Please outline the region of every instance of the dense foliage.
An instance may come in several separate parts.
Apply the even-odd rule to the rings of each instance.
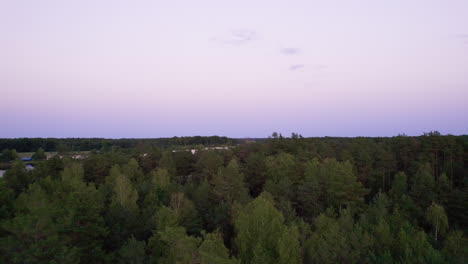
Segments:
[[[14,149],[19,152],[33,152],[41,148],[44,150],[49,152],[54,151],[62,152],[69,151],[82,151],[97,150],[111,146],[123,148],[132,148],[146,146],[165,148],[175,146],[215,145],[230,144],[234,140],[223,137],[213,136],[209,137],[193,136],[195,137],[179,137],[165,138],[143,139],[115,139],[93,138],[22,138],[10,139],[0,138],[0,150],[7,149]]]
[[[152,140],[136,140],[124,148],[121,141],[108,141],[113,145],[103,146],[104,140],[91,147],[97,149],[82,159],[73,159],[65,155],[37,162],[34,170],[27,171],[21,161],[16,161],[0,180],[0,263],[259,263],[466,263],[468,244],[468,136],[442,136],[437,133],[430,133],[419,137],[400,136],[391,138],[304,138],[294,133],[290,139],[277,134],[266,140],[240,144],[227,149],[199,149],[194,153],[179,148],[173,152],[167,145],[177,145],[174,141],[161,147]],[[44,151],[54,149],[40,143],[32,150],[30,141],[18,139],[14,144],[0,142],[2,147],[19,150],[36,151],[36,158],[44,159]],[[200,141],[180,144],[227,144],[230,140],[206,138]],[[75,139],[57,141],[69,146],[75,146]],[[11,151],[4,154],[12,160]]]

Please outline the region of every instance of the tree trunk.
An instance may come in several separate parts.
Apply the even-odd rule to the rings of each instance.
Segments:
[[[438,230],[439,229],[435,228],[435,241],[437,241]]]

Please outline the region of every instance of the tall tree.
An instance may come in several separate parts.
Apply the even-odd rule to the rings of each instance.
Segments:
[[[425,163],[420,165],[414,177],[412,188],[412,194],[415,200],[422,207],[420,208],[425,208],[430,205],[430,204],[435,198],[435,192],[434,194],[435,187],[435,183],[431,165],[429,163]]]
[[[199,158],[195,165],[195,166],[197,170],[197,181],[200,182],[206,179],[211,180],[213,176],[217,173],[219,168],[224,165],[223,164],[223,159],[221,155],[220,155],[215,151],[201,151],[199,154]]]
[[[47,159],[47,156],[43,148],[40,148],[33,154],[32,159],[35,160],[43,160]]]
[[[113,169],[114,170],[110,173],[115,175],[115,182],[113,188],[112,205],[121,207],[123,209],[130,212],[135,212],[138,208],[137,202],[138,198],[138,194],[136,190],[132,184],[128,176],[117,170]]]
[[[179,226],[178,213],[173,209],[167,207],[163,207],[158,211],[157,222],[157,227],[153,232],[153,236],[149,239],[148,246],[153,256],[154,262],[159,263],[165,263],[169,264],[173,263],[190,264],[194,264],[199,263],[198,247],[200,243],[200,239],[192,236],[187,235],[186,231],[183,227]]]
[[[439,233],[443,234],[448,228],[448,220],[443,207],[435,203],[431,203],[433,204],[427,209],[426,214],[426,218],[429,223],[433,226],[434,230],[434,237],[435,241],[437,241]]]
[[[218,232],[213,233],[204,234],[204,239],[198,249],[201,263],[206,264],[235,264],[239,262],[234,258],[229,258],[229,250],[225,246],[223,241],[222,234]]]
[[[127,175],[123,174],[119,166],[114,166],[111,170],[110,176],[108,178],[109,183],[106,185],[111,188],[110,195],[110,204],[108,210],[106,210],[105,218],[110,231],[106,241],[106,248],[109,250],[115,250],[121,247],[132,235],[139,239],[139,229],[144,223],[138,221],[138,217],[140,214],[139,207],[137,203],[138,197],[138,192]]]
[[[321,170],[322,178],[325,182],[325,187],[327,191],[326,195],[327,197],[327,206],[333,206],[336,208],[340,208],[343,206],[353,205],[352,206],[362,205],[365,196],[368,192],[357,179],[356,175],[354,173],[352,164],[348,162],[338,162],[334,159],[330,159],[321,166]]]
[[[333,209],[330,208],[315,219],[314,224],[315,229],[310,238],[306,244],[306,263],[358,263],[367,262],[367,255],[370,243],[369,239],[362,230],[360,226],[354,223],[353,216],[350,210],[346,209],[341,211],[338,219]]]
[[[454,231],[449,234],[444,242],[444,245],[442,251],[446,259],[447,263],[459,264],[466,263],[468,256],[468,240],[463,237],[463,233],[460,231]]]
[[[237,247],[239,259],[244,263],[285,263],[301,263],[299,240],[298,239],[299,235],[296,226],[289,227],[285,225],[283,216],[274,206],[272,197],[267,193],[263,193],[251,202],[243,209],[239,212],[234,221],[236,231],[237,235],[235,241]]]
[[[261,152],[254,152],[249,155],[246,159],[243,169],[245,177],[246,186],[247,186],[252,197],[256,197],[262,192],[265,182],[265,174],[266,170],[265,163],[265,154]]]
[[[297,164],[294,156],[286,153],[281,153],[275,156],[268,156],[265,162],[266,170],[266,181],[264,190],[272,194],[279,206],[283,212],[287,211],[286,207],[290,207],[290,203],[295,200],[296,192],[301,175],[297,172],[296,167]],[[281,138],[277,140],[282,140]]]
[[[3,177],[5,182],[6,187],[11,188],[15,193],[17,195],[24,191],[32,181],[32,177],[31,179],[30,175],[31,174],[26,171],[24,163],[21,161],[15,161],[12,166],[12,168],[6,171]]]
[[[320,180],[319,169],[320,165],[318,159],[313,160],[308,162],[305,166],[305,175],[303,184],[299,185],[298,189],[297,196],[298,203],[296,207],[298,214],[310,223],[324,208],[325,204],[324,200],[326,196],[324,195],[325,191],[321,186],[323,183],[321,178]]]
[[[4,149],[0,155],[0,161],[7,162],[13,161],[15,160],[19,157],[15,149],[11,150],[7,149]]]
[[[118,254],[118,262],[120,263],[133,264],[137,264],[148,263],[148,260],[146,255],[145,252],[146,245],[144,241],[140,241],[136,240],[133,236],[119,249]]]
[[[169,151],[164,151],[159,162],[160,166],[158,167],[167,169],[170,174],[171,175],[175,177],[176,175],[176,164],[173,155],[173,153]]]
[[[407,184],[407,177],[405,173],[403,172],[398,172],[394,177],[390,191],[391,196],[395,199],[400,199],[402,195],[406,194],[407,192],[408,187]]]
[[[211,182],[213,186],[213,192],[215,196],[218,200],[226,203],[230,205],[236,201],[240,203],[244,203],[248,201],[248,192],[244,182],[244,176],[239,170],[238,164],[235,160],[231,160],[226,167],[222,167],[218,169],[218,173],[214,175]]]

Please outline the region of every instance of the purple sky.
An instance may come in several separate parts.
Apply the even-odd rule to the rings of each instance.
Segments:
[[[121,0],[0,0],[0,137],[156,137],[200,135],[224,135],[234,137],[265,137],[276,131],[288,135],[295,131],[305,136],[392,136],[402,133],[417,135],[434,130],[447,134],[468,134],[468,0],[398,0],[386,1],[364,0],[245,1],[199,0],[193,1]]]

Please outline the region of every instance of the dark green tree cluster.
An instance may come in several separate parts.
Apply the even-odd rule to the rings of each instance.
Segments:
[[[236,140],[225,137],[213,136],[208,137],[196,136],[191,137],[154,138],[142,139],[115,139],[93,138],[18,138],[12,139],[0,138],[0,149],[15,149],[19,152],[33,152],[40,148],[41,148],[48,152],[63,151],[84,151],[106,149],[112,147],[112,146],[122,148],[136,148],[148,146],[164,148],[179,146],[195,146],[200,145],[209,146],[229,144],[233,143]]]
[[[15,160],[19,158],[18,154],[15,149],[9,150],[11,149],[3,149],[3,150],[0,154],[0,162],[10,162]]]
[[[468,243],[466,235],[468,223],[467,159],[468,145],[465,137],[440,136],[437,132],[415,138],[402,136],[391,138],[304,138],[295,133],[289,139],[276,134],[266,141],[244,143],[232,148],[219,150],[200,148],[195,154],[181,147],[171,150],[149,144],[128,148],[105,147],[81,160],[74,160],[64,156],[36,162],[34,170],[27,171],[22,162],[16,161],[0,180],[0,263],[260,263],[466,263]]]
[[[47,156],[43,148],[39,148],[32,156],[32,159],[35,160],[43,160],[47,159]]]

